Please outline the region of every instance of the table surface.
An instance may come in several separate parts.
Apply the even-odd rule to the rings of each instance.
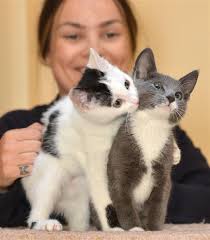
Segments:
[[[37,240],[35,239],[44,240],[58,240],[56,239],[62,240],[66,239],[73,240],[77,239],[78,240],[97,240],[101,239],[119,240],[125,240],[130,239],[135,240],[137,239],[150,240],[205,240],[210,239],[210,224],[182,224],[178,225],[172,224],[164,225],[164,229],[162,231],[158,231],[150,232],[151,231],[143,232],[102,232],[98,231],[78,232],[74,232],[66,231],[56,232],[38,231],[26,229],[16,229],[0,228],[0,240]]]

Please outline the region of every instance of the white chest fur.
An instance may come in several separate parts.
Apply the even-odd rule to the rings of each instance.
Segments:
[[[154,180],[152,174],[152,170],[151,166],[147,166],[147,173],[143,175],[143,176],[140,182],[136,187],[134,190],[133,195],[136,203],[138,203],[142,204],[148,199],[154,185]]]
[[[72,172],[73,169],[69,162],[74,162],[78,165],[84,170],[89,166],[88,165],[95,161],[100,161],[106,164],[105,158],[106,158],[111,146],[113,138],[120,125],[122,121],[121,119],[117,120],[114,122],[102,126],[101,124],[92,123],[79,115],[76,111],[72,109],[70,118],[67,113],[62,116],[58,124],[60,124],[59,131],[57,135],[57,141],[58,147],[62,155],[62,159],[65,163],[65,165],[69,167]],[[95,165],[100,164],[95,162]]]
[[[170,132],[171,128],[168,121],[161,119],[157,119],[151,118],[150,114],[145,111],[139,111],[134,115],[132,123],[131,122],[132,128],[132,133],[133,133],[138,145],[140,148],[143,155],[143,159],[147,168],[147,172],[143,176],[140,182],[136,187],[133,192],[135,201],[139,203],[144,203],[148,198],[152,190],[155,183],[152,172],[152,162],[156,160],[160,154],[166,143],[168,139]]]

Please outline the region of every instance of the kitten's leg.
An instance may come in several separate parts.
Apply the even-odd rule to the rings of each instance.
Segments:
[[[133,203],[132,196],[127,192],[123,192],[123,188],[118,188],[118,192],[117,190],[115,196],[113,196],[114,207],[116,211],[118,220],[119,220],[120,226],[125,230],[132,230],[130,231],[137,229],[137,228],[143,230],[141,224],[137,209],[136,210],[135,203]],[[121,192],[119,192],[119,190],[120,189],[121,189]]]
[[[173,165],[175,165],[179,164],[179,163],[181,159],[181,152],[177,144],[175,139],[173,139],[173,144],[174,148],[173,155]]]
[[[85,176],[80,176],[76,177],[70,182],[69,187],[69,192],[66,188],[66,191],[63,202],[62,206],[62,210],[68,223],[69,230],[74,231],[84,231],[88,230],[89,226],[90,213],[89,212],[89,192],[87,182],[87,180]]]
[[[161,230],[163,227],[165,220],[167,210],[167,206],[170,193],[171,185],[171,181],[169,176],[164,183],[159,186],[155,187],[152,192],[149,198],[145,204],[148,209],[148,214],[146,223],[147,229],[148,230]]]
[[[89,160],[87,172],[87,177],[89,185],[90,193],[91,200],[98,217],[100,224],[101,228],[103,231],[107,231],[111,230],[111,227],[108,221],[106,211],[107,206],[111,204],[111,199],[109,195],[107,177],[107,161],[103,159],[101,159],[102,154],[100,154],[98,158],[96,157],[90,161]]]
[[[90,188],[90,193],[92,202],[98,218],[100,223],[101,229],[104,231],[122,231],[122,229],[117,226],[112,226],[112,214],[110,214],[110,208],[113,209],[108,187],[107,164],[105,163],[108,161],[98,161],[98,159],[94,159],[90,164],[89,162],[89,168],[87,172],[88,180]],[[123,224],[123,229],[129,229],[135,227],[140,226],[138,214],[134,207],[133,207],[131,198],[128,197],[128,193],[122,193],[122,199],[125,201],[119,202],[123,204],[117,206],[119,209],[119,216]],[[128,203],[130,203],[129,205],[128,207]]]
[[[29,227],[42,230],[44,229],[49,230],[61,230],[62,228],[60,224],[57,220],[49,220],[49,215],[53,212],[55,205],[60,193],[61,185],[64,174],[61,168],[59,168],[58,164],[55,164],[55,159],[54,162],[52,160],[48,166],[48,169],[44,169],[45,173],[35,179],[36,174],[32,175],[34,178],[33,190],[33,194],[30,198],[31,207],[31,211],[29,216],[28,223]]]

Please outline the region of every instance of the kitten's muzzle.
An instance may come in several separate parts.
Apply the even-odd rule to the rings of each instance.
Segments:
[[[135,105],[139,105],[139,98],[138,97],[134,97],[130,96],[125,100],[129,100],[127,101]]]
[[[139,104],[139,100],[131,100],[131,104],[132,102],[133,104],[138,106]]]
[[[177,107],[176,101],[169,102],[168,99],[167,101],[156,106],[159,107],[160,107],[160,108],[165,110],[168,111],[173,112]]]
[[[116,99],[121,99],[125,102],[131,103],[131,104],[135,105],[139,105],[139,98],[130,96],[122,95],[118,94],[116,97]]]

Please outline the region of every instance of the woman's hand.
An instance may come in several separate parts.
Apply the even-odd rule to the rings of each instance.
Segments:
[[[42,135],[42,130],[43,126],[38,123],[34,123],[28,127],[20,129],[10,130],[5,133],[0,140],[0,188],[5,188],[12,184],[16,179],[22,177],[30,175],[33,165],[35,159],[39,151],[40,151]]]

